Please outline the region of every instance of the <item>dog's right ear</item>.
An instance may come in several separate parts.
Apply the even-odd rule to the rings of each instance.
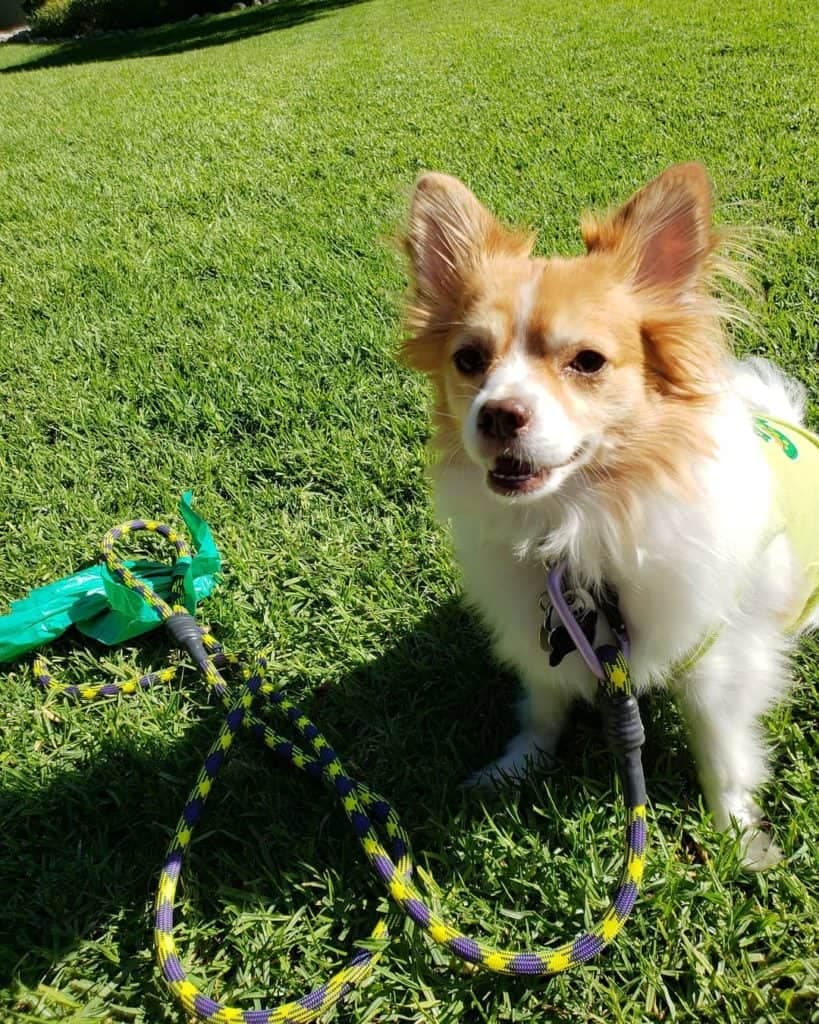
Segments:
[[[456,178],[441,173],[425,173],[416,182],[411,202],[405,246],[409,257],[416,297],[420,302],[437,304],[455,297],[465,272],[475,264],[487,238],[497,226],[493,217],[481,204],[469,189]]]
[[[412,279],[410,300],[406,312],[406,325],[409,336],[403,348],[404,359],[418,368],[428,370],[435,360],[434,351],[425,351],[430,346],[434,350],[441,335],[450,331],[470,275],[482,265],[498,256],[526,257],[531,253],[534,240],[533,234],[506,228],[485,208],[465,185],[454,177],[439,173],[425,173],[416,182],[410,205],[408,228],[403,242],[409,259]]]

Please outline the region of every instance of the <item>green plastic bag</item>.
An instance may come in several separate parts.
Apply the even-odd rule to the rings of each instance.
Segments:
[[[158,613],[111,576],[104,564],[100,563],[30,592],[24,599],[12,603],[10,613],[0,618],[0,663],[15,660],[22,654],[49,643],[73,626],[85,635],[109,645],[118,644],[154,629],[160,621]],[[180,559],[174,565],[148,560],[126,561],[125,565],[141,580],[150,584],[165,601],[170,599],[172,582],[176,576],[183,575],[184,602],[190,613],[195,613],[197,603],[210,594],[215,587],[221,566],[221,558],[208,525],[191,509],[192,495],[188,490],[180,499],[179,512],[191,534],[194,558]]]

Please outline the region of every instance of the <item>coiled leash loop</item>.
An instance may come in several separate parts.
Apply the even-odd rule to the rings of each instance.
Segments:
[[[561,946],[533,951],[497,949],[458,930],[433,910],[413,881],[413,862],[408,838],[391,804],[349,776],[339,758],[315,724],[271,680],[267,659],[258,655],[249,666],[228,655],[181,602],[181,574],[175,574],[170,605],[114,556],[114,546],[125,535],[146,529],[165,538],[175,549],[178,565],[191,557],[188,542],[171,528],[155,521],[135,520],[110,530],[101,543],[102,556],[110,573],[155,610],[177,646],[188,652],[205,680],[225,705],[227,714],[184,807],[161,870],[155,905],[155,940],[159,964],[165,980],[186,1011],[214,1024],[309,1024],[332,1007],[372,969],[384,949],[357,948],[348,964],[308,995],[273,1009],[244,1010],[220,1004],[199,991],[182,967],[173,935],[175,894],[186,851],[217,776],[241,727],[249,730],[280,759],[321,779],[337,797],[370,864],[399,908],[434,941],[462,960],[500,974],[534,977],[558,973],[590,960],[618,935],[635,903],[644,868],[646,841],[646,799],[640,755],[643,733],[636,701],[632,695],[627,661],[628,641],[622,622],[610,621],[616,644],[592,648],[575,621],[562,595],[563,566],[549,574],[549,596],[579,652],[596,676],[610,744],[620,764],[626,808],[626,854],[622,877],[611,904],[595,927]],[[42,657],[35,661],[35,673],[41,686],[84,699],[130,692],[170,678],[174,670],[152,673],[134,682],[85,687],[61,685],[50,675]],[[284,719],[303,747],[276,733],[253,712],[264,701]],[[232,700],[220,667],[239,664],[244,685],[239,695]],[[386,940],[396,911],[377,922],[369,938]],[[386,845],[377,837],[383,832]]]

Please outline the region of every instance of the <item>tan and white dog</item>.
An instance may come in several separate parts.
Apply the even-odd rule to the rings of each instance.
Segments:
[[[719,238],[711,224],[711,186],[702,166],[673,166],[609,215],[582,221],[586,253],[572,258],[535,258],[532,236],[503,227],[459,180],[427,173],[415,184],[406,239],[412,278],[403,359],[428,376],[434,388],[434,484],[439,514],[450,522],[468,598],[490,629],[498,656],[517,670],[525,684],[524,727],[502,758],[475,776],[479,783],[519,777],[541,756],[552,754],[573,699],[594,700],[595,681],[575,652],[551,668],[538,640],[547,567],[565,559],[577,584],[595,593],[605,584],[615,588],[631,637],[631,666],[636,692],[670,684],[685,719],[706,797],[718,828],[736,821],[744,832],[743,857],[750,868],[774,863],[779,853],[759,826],[761,815],[753,794],[767,772],[759,718],[787,691],[787,633],[798,617],[801,629],[819,624],[815,607],[803,614],[812,570],[801,563],[787,529],[771,529],[776,475],[754,425],[755,411],[798,425],[803,418],[803,390],[762,360],[734,361],[723,329],[728,310],[713,293],[716,281],[731,265],[716,256]],[[673,669],[692,661],[682,676]],[[812,514],[819,524],[819,495]]]

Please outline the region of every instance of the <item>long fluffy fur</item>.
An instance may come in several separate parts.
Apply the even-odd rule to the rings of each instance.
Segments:
[[[588,254],[573,261],[532,261],[530,236],[502,228],[461,183],[437,174],[420,179],[411,210],[407,245],[414,284],[409,305],[404,360],[428,375],[434,385],[437,461],[433,476],[439,513],[450,521],[468,599],[488,625],[499,657],[516,668],[527,690],[523,731],[501,760],[477,775],[483,783],[521,775],[533,759],[552,754],[571,700],[593,698],[594,682],[575,656],[551,670],[537,642],[546,565],[566,559],[576,580],[594,588],[605,582],[616,587],[632,636],[632,672],[638,690],[671,685],[686,720],[708,803],[721,829],[735,820],[744,831],[744,858],[750,867],[764,867],[778,858],[776,849],[759,829],[760,812],[752,793],[766,774],[758,718],[786,691],[788,646],[781,629],[800,579],[784,536],[765,546],[771,483],[768,466],[752,430],[752,409],[767,411],[798,424],[803,419],[804,393],[761,359],[735,363],[722,324],[738,314],[713,295],[718,273],[741,279],[717,253],[718,236],[711,226],[710,185],[703,169],[689,164],[666,173],[613,213],[582,222]],[[545,416],[541,450],[552,450],[558,434],[597,430],[594,455],[531,500],[501,499],[487,487],[488,441],[475,433],[475,407],[489,396],[524,396],[535,412],[532,429]],[[555,366],[558,327],[598,287],[604,323],[623,324],[612,360],[621,359],[625,394],[602,382],[574,382]],[[452,369],[452,350],[475,333],[474,318],[482,302],[508,314],[508,337],[496,340],[483,380],[460,380]],[[720,637],[684,679],[669,679],[669,670],[718,625]],[[579,276],[584,281],[575,304],[563,296]],[[634,318],[639,319],[639,342],[632,337]]]

